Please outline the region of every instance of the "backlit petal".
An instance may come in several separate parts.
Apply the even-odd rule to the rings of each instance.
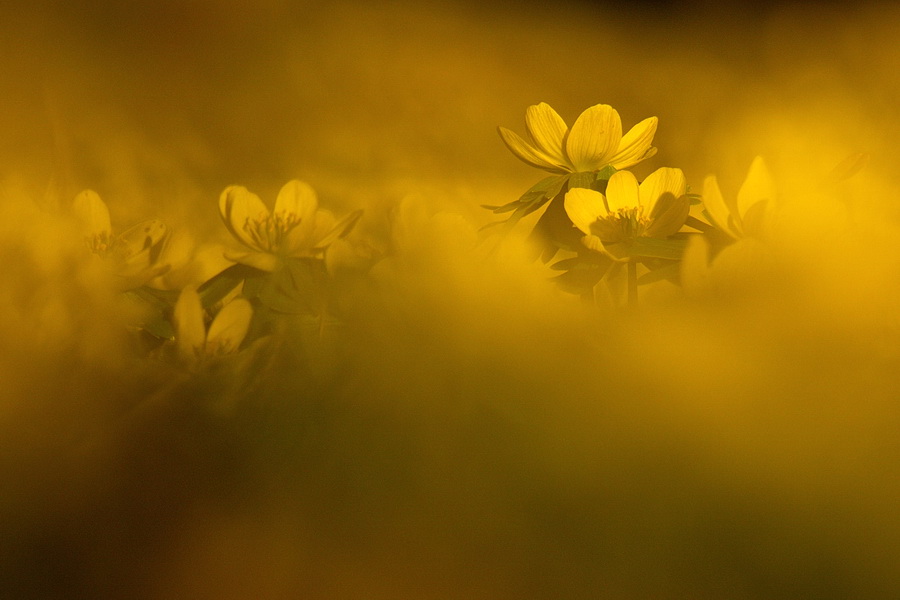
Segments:
[[[530,145],[517,134],[503,127],[498,127],[498,131],[504,143],[513,154],[518,158],[529,165],[555,173],[565,173],[569,171],[562,165],[558,164],[550,157],[543,152]]]
[[[679,231],[684,224],[690,209],[690,201],[686,195],[676,196],[670,192],[664,192],[656,201],[650,216],[650,223],[646,231],[647,237],[665,238]]]
[[[221,309],[211,324],[208,336],[207,346],[219,353],[228,353],[236,351],[245,337],[248,331],[253,312],[250,302],[241,297],[230,302]]]
[[[623,137],[614,156],[609,161],[616,169],[624,169],[656,154],[656,149],[652,147],[652,142],[656,132],[658,123],[658,117],[650,117],[642,121],[630,129]]]
[[[611,106],[601,104],[589,108],[582,113],[574,123],[567,136],[565,143],[566,153],[576,172],[592,171],[602,168],[616,152],[622,139],[621,122],[619,115]]]
[[[773,181],[763,159],[757,155],[751,165],[748,174],[737,195],[737,207],[739,215],[743,218],[751,207],[758,202],[768,200],[771,204],[775,199],[775,189]]]
[[[564,199],[564,208],[571,222],[584,234],[591,234],[591,225],[600,218],[605,217],[608,213],[601,193],[593,190],[582,188],[574,188],[567,192]]]
[[[556,163],[564,166],[567,162],[563,149],[563,141],[568,128],[565,122],[552,107],[545,103],[529,106],[526,113],[526,124],[529,134],[536,145],[542,151]]]
[[[628,171],[617,171],[609,180],[606,192],[606,198],[608,207],[610,212],[614,212],[620,209],[633,208],[640,206],[640,190],[639,185],[634,175]]]
[[[92,190],[84,190],[75,197],[72,207],[74,214],[82,226],[82,230],[85,235],[104,235],[108,237],[111,233],[111,224],[109,211],[107,206],[96,192]]]
[[[316,194],[312,187],[305,183],[297,180],[292,180],[282,187],[276,199],[274,214],[296,219],[300,222],[288,232],[285,250],[288,254],[307,247],[311,245],[316,224],[316,215],[318,207],[318,202]]]
[[[733,237],[737,237],[736,233],[731,222],[731,212],[722,195],[715,176],[710,174],[704,181],[702,194],[703,204],[709,217],[717,228]]]
[[[177,350],[181,358],[188,361],[196,359],[205,345],[206,333],[203,315],[203,310],[200,297],[195,288],[187,287],[182,290],[174,307],[173,317],[176,333]]]
[[[242,186],[229,186],[221,193],[219,201],[220,214],[224,223],[235,238],[250,248],[261,250],[248,234],[245,229],[245,224],[249,221],[263,220],[269,216],[269,211],[259,198]]]
[[[673,195],[677,198],[683,196],[686,192],[686,180],[684,174],[680,169],[663,167],[658,169],[645,178],[645,179],[640,185],[640,192],[641,204],[644,208],[647,214],[651,214],[657,200],[665,193],[669,193]]]

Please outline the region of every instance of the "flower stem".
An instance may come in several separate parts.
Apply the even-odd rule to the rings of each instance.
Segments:
[[[627,262],[627,289],[628,307],[636,307],[638,303],[637,274],[636,262],[633,258]]]

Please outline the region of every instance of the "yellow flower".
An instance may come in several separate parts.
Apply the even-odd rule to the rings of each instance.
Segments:
[[[735,202],[725,202],[714,175],[707,176],[704,181],[702,197],[704,206],[709,217],[715,226],[734,239],[763,236],[771,218],[776,200],[775,186],[763,159],[757,156],[753,161],[746,177],[739,191]]]
[[[501,138],[513,154],[526,163],[553,173],[594,172],[608,165],[618,169],[624,169],[654,155],[657,151],[651,144],[657,128],[657,116],[644,119],[623,136],[619,113],[609,105],[599,104],[585,109],[570,129],[555,110],[545,103],[529,106],[526,112],[526,127],[531,143],[506,128],[498,127]]]
[[[173,314],[178,355],[182,361],[192,364],[236,351],[247,334],[252,316],[252,306],[248,300],[241,298],[234,299],[223,307],[213,320],[207,332],[204,322],[204,313],[199,293],[192,287],[183,289],[175,305]]]
[[[139,287],[169,270],[169,264],[158,264],[162,252],[168,238],[168,229],[162,221],[150,220],[139,223],[127,229],[119,235],[113,235],[108,208],[97,193],[91,190],[85,190],[78,194],[73,202],[73,212],[81,227],[87,247],[96,255],[110,262],[114,273],[118,278],[122,289],[127,290]]]
[[[664,238],[676,233],[683,225],[688,215],[690,203],[686,195],[686,180],[681,170],[673,168],[659,168],[639,184],[633,174],[627,171],[617,171],[609,180],[605,195],[593,190],[582,188],[573,188],[566,193],[564,206],[570,220],[584,235],[582,242],[590,249],[609,254],[609,246],[621,243],[626,244],[640,237]]]
[[[315,191],[307,184],[294,179],[282,187],[276,199],[274,210],[270,211],[257,196],[241,186],[230,186],[222,192],[219,202],[220,214],[224,223],[235,238],[251,251],[240,253],[227,253],[225,258],[266,271],[275,271],[281,259],[291,257],[320,257],[328,246],[337,239],[346,235],[360,217],[362,211],[355,211],[337,223],[331,212],[319,210]]]

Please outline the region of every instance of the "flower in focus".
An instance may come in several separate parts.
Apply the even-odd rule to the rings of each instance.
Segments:
[[[113,235],[108,207],[96,192],[88,189],[78,194],[72,203],[73,212],[81,227],[87,246],[92,253],[109,262],[115,275],[119,278],[122,289],[127,290],[139,287],[169,270],[169,264],[159,264],[160,257],[168,238],[168,228],[161,220],[150,220],[139,223],[127,229],[119,235]]]
[[[775,189],[771,176],[762,158],[758,156],[753,160],[744,182],[738,192],[736,201],[728,202],[724,199],[714,175],[708,175],[704,181],[702,197],[704,206],[711,221],[716,227],[734,239],[763,236],[771,218],[776,198]]]
[[[572,173],[597,171],[608,165],[618,169],[624,169],[654,155],[657,151],[651,144],[657,128],[658,117],[645,118],[623,136],[619,113],[609,105],[599,104],[585,109],[570,129],[555,110],[545,103],[529,106],[526,112],[526,127],[531,143],[525,140],[515,133],[503,127],[498,128],[500,136],[509,149],[520,159],[528,164],[553,173]]]
[[[204,321],[204,312],[199,294],[194,287],[186,287],[180,294],[175,306],[173,315],[176,334],[177,351],[180,359],[188,363],[195,363],[236,351],[247,334],[253,312],[250,302],[242,298],[234,299],[223,307],[215,317],[207,331]]]
[[[307,184],[294,179],[282,187],[276,199],[274,210],[270,211],[257,196],[241,186],[230,186],[222,192],[219,202],[220,215],[227,228],[250,252],[227,253],[225,258],[265,271],[274,271],[282,258],[320,257],[331,243],[349,233],[361,215],[361,211],[355,211],[338,222],[330,212],[318,209],[318,202],[315,191]]]
[[[626,244],[638,238],[665,238],[679,231],[688,216],[690,205],[686,192],[686,180],[681,170],[674,168],[659,168],[639,184],[633,173],[626,171],[615,172],[610,179],[605,194],[585,188],[573,188],[566,193],[564,205],[567,214],[572,222],[584,235],[582,242],[590,249],[609,254],[609,246],[616,244]]]

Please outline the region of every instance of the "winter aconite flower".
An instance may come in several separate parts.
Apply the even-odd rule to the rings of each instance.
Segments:
[[[738,192],[736,201],[729,202],[724,199],[714,175],[706,177],[703,188],[703,204],[710,219],[716,227],[733,238],[758,237],[763,234],[771,215],[776,197],[773,181],[763,159],[758,156],[753,161],[745,180]]]
[[[178,356],[184,363],[195,364],[207,359],[234,352],[239,348],[247,333],[253,313],[250,302],[242,298],[234,299],[223,307],[214,318],[207,331],[204,319],[204,312],[198,292],[192,286],[182,290],[174,307],[174,321]]]
[[[520,159],[528,164],[553,173],[593,172],[609,165],[617,169],[626,168],[654,155],[657,151],[651,144],[657,128],[658,119],[654,117],[644,119],[623,136],[621,120],[618,112],[609,105],[599,104],[584,110],[570,129],[555,110],[545,103],[529,106],[526,112],[526,126],[530,142],[525,140],[515,133],[503,127],[498,128],[499,134],[509,149]]]
[[[119,235],[113,235],[108,207],[96,192],[88,189],[78,194],[72,203],[73,212],[81,227],[87,246],[91,252],[108,262],[122,289],[127,290],[139,287],[169,270],[169,264],[158,264],[167,239],[168,229],[162,221],[150,220],[142,222],[127,229]]]
[[[686,192],[686,180],[681,170],[673,168],[660,168],[639,184],[633,174],[627,171],[616,172],[609,180],[605,195],[591,189],[573,188],[566,193],[564,207],[572,223],[584,234],[583,243],[592,250],[609,253],[609,247],[618,244],[627,244],[639,238],[665,238],[679,231],[688,216],[690,205]]]
[[[357,211],[337,222],[330,212],[318,209],[318,201],[315,192],[308,184],[294,180],[282,187],[276,199],[274,210],[270,211],[257,196],[241,186],[230,186],[221,193],[219,204],[220,214],[225,225],[236,239],[248,248],[249,252],[225,254],[228,259],[265,271],[274,271],[282,258],[319,257],[331,243],[347,234],[361,215],[361,211]]]

